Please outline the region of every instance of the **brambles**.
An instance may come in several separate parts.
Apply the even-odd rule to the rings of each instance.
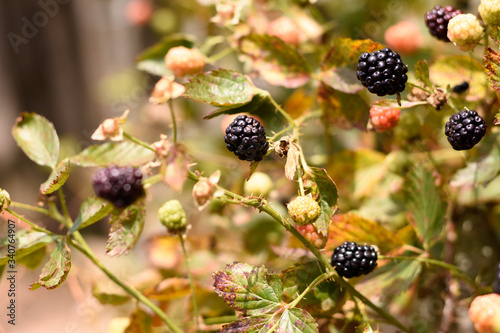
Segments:
[[[500,328],[500,295],[493,293],[491,294],[482,295],[476,297],[471,304],[469,310],[469,318],[474,324],[475,329],[480,333],[488,333],[499,332]]]
[[[165,57],[165,63],[167,68],[173,72],[176,77],[185,77],[183,76],[194,74],[202,71],[205,64],[205,60],[203,55],[199,50],[195,49],[190,49],[183,46],[178,46],[170,49],[167,53]]]
[[[181,204],[178,200],[169,200],[160,207],[158,211],[158,216],[160,221],[167,229],[170,234],[175,234],[184,231],[186,228],[187,220],[185,212]]]
[[[396,108],[390,108],[373,105],[370,110],[370,120],[376,132],[380,132],[385,131],[392,129],[397,125],[400,115],[400,110]]]
[[[482,19],[486,24],[494,26],[500,25],[500,5],[497,0],[482,0],[478,8],[479,13]]]
[[[423,38],[417,26],[413,22],[407,21],[402,21],[392,26],[387,29],[384,35],[384,39],[387,46],[391,49],[401,54],[405,55],[409,55],[415,53],[422,46],[423,42]]]
[[[121,167],[111,166],[112,167],[100,169],[94,176],[92,181],[96,195],[111,202],[115,207],[122,208],[128,206],[134,202],[145,194],[142,184],[142,180],[143,176],[141,171],[137,168],[129,166],[125,167]]]
[[[234,120],[226,129],[226,134],[224,138],[226,145],[226,147],[229,151],[234,153],[239,159],[249,161],[260,161],[266,153],[269,147],[269,144],[266,139],[266,135],[264,127],[254,118],[244,115],[240,115],[234,119]]]
[[[377,265],[378,256],[375,250],[372,246],[362,245],[364,246],[359,245],[354,242],[346,242],[334,249],[331,260],[331,263],[335,268],[339,275],[348,278],[356,277],[370,273]]]
[[[448,24],[451,19],[456,16],[462,13],[460,10],[458,10],[451,6],[442,7],[440,6],[435,6],[432,10],[427,12],[425,15],[425,21],[428,28],[431,34],[438,39],[446,42],[450,42],[450,41],[447,35],[448,29]]]
[[[483,30],[484,30],[480,23],[477,19],[475,15],[471,14],[459,14],[450,20],[448,24],[448,31],[447,35],[450,41],[454,43],[459,49],[465,52],[474,49],[482,38]]]
[[[327,237],[319,233],[314,225],[315,224],[309,224],[305,225],[297,225],[296,229],[314,246],[318,249],[321,249],[325,247],[327,241]]]
[[[483,118],[474,110],[463,110],[451,116],[445,127],[445,133],[450,143],[455,150],[466,150],[470,149],[478,143],[479,143],[486,132],[486,124]]]
[[[299,196],[287,204],[288,212],[292,218],[294,222],[300,225],[305,225],[313,223],[317,220],[321,213],[321,209],[319,205],[315,200],[308,196]]]
[[[399,54],[387,48],[370,53],[366,52],[361,55],[358,60],[357,72],[356,74],[358,79],[370,92],[379,96],[392,95],[404,91],[406,82],[408,78],[406,74],[408,70],[406,65],[402,61]]]

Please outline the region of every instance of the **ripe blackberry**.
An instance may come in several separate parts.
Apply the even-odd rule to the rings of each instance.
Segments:
[[[430,11],[425,14],[425,21],[428,28],[431,34],[440,40],[447,42],[450,42],[447,35],[448,29],[448,24],[451,19],[456,16],[462,13],[460,10],[456,10],[454,7],[450,6],[443,7],[437,6]]]
[[[486,124],[483,118],[474,110],[463,110],[452,115],[447,123],[445,127],[445,133],[454,150],[466,150],[470,149],[480,141],[486,132]]]
[[[457,85],[456,85],[452,88],[453,92],[457,93],[459,94],[465,92],[468,88],[469,90],[469,83],[465,81],[461,83]]]
[[[399,54],[387,48],[370,53],[366,52],[361,55],[358,60],[357,72],[356,74],[358,79],[370,92],[379,96],[392,95],[403,91],[408,78],[406,74],[408,70],[406,65],[402,61]]]
[[[93,176],[93,185],[96,195],[111,202],[115,207],[122,208],[130,205],[140,197],[144,195],[144,189],[142,185],[142,173],[138,168],[134,168],[130,166],[122,167],[111,166],[111,167],[101,169]]]
[[[227,149],[235,154],[239,159],[249,161],[260,161],[266,153],[269,147],[269,144],[266,139],[266,135],[264,127],[260,123],[260,122],[253,118],[245,115],[240,115],[234,119],[234,120],[226,129],[226,134],[224,138]]]
[[[359,245],[354,242],[344,242],[341,246],[337,247],[334,251],[331,262],[340,276],[348,278],[357,277],[371,272],[377,265],[377,261],[378,257],[375,249],[371,246],[364,245],[364,246]]]

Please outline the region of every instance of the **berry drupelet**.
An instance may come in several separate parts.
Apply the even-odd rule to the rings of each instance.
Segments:
[[[446,42],[450,42],[450,41],[447,35],[448,31],[448,24],[451,19],[456,16],[462,13],[460,10],[458,10],[451,6],[442,7],[440,6],[436,6],[425,14],[425,21],[428,28],[431,34],[438,39]]]
[[[254,118],[245,115],[241,115],[236,117],[232,123],[226,128],[226,134],[224,138],[227,149],[235,154],[239,159],[249,161],[261,161],[269,148],[269,144],[266,139],[266,135],[264,127]]]
[[[130,166],[122,167],[111,166],[111,167],[101,169],[93,176],[93,185],[96,195],[111,202],[116,208],[122,208],[130,205],[145,194],[142,182],[142,173],[139,169]]]
[[[356,73],[358,80],[360,80],[363,86],[367,87],[370,92],[379,96],[392,95],[402,92],[405,88],[405,84],[408,78],[406,74],[408,70],[406,65],[402,61],[399,54],[387,48],[370,53],[366,52],[361,55],[358,60],[357,73]]]
[[[469,150],[479,142],[486,133],[486,124],[483,118],[474,110],[463,110],[452,115],[449,119],[445,126],[445,133],[449,142],[455,150]]]
[[[343,244],[335,249],[331,259],[331,263],[335,268],[339,275],[346,278],[356,277],[370,273],[377,265],[378,256],[375,250],[372,246],[363,245],[359,245],[354,242],[344,242]]]
[[[469,89],[469,83],[465,81],[461,83],[457,85],[456,85],[452,88],[453,92],[459,94],[464,92]]]

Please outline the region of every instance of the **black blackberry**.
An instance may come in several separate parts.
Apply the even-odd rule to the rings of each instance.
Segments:
[[[125,207],[131,204],[144,194],[144,189],[142,185],[142,172],[138,169],[130,166],[122,167],[110,166],[112,167],[100,169],[93,177],[93,185],[96,195],[111,202],[115,206],[119,208]]]
[[[497,266],[497,269],[496,282],[493,288],[493,292],[497,294],[500,294],[500,262]]]
[[[371,246],[364,245],[364,246],[359,245],[354,242],[344,242],[341,246],[337,247],[332,255],[331,263],[335,268],[339,275],[348,278],[357,277],[371,272],[377,265],[377,261],[378,257],[375,249]]]
[[[454,86],[452,90],[454,92],[459,94],[465,92],[468,88],[469,90],[469,86],[468,82],[465,81],[460,84]]]
[[[450,42],[447,36],[448,26],[449,21],[454,17],[462,13],[462,11],[458,10],[451,6],[442,7],[440,6],[436,6],[430,11],[425,14],[425,21],[430,33],[438,39],[446,42]]]
[[[356,74],[358,79],[370,92],[379,96],[392,95],[403,91],[408,78],[406,74],[408,70],[406,65],[402,61],[399,54],[387,48],[370,53],[366,52],[361,55],[358,60],[357,72]]]
[[[463,110],[452,115],[446,124],[445,129],[445,133],[454,150],[466,150],[470,149],[480,141],[486,132],[486,124],[483,118],[474,110]]]
[[[269,147],[269,144],[266,139],[266,135],[264,127],[260,123],[260,122],[253,118],[245,115],[241,115],[236,117],[232,123],[226,128],[226,134],[224,138],[227,149],[235,154],[239,159],[249,161],[260,161],[266,153]]]

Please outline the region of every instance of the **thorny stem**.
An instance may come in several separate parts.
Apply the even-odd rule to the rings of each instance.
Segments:
[[[123,136],[131,141],[148,149],[151,150],[156,153],[156,150],[150,145],[134,137],[126,132],[123,132]]]
[[[88,247],[84,242],[85,246],[80,243],[72,242],[72,245],[76,248],[86,256],[105,274],[114,282],[123,289],[129,294],[152,310],[156,315],[164,321],[173,332],[178,333],[184,332],[174,323],[171,320],[161,309],[145,296],[133,287],[129,286],[123,282],[111,272],[102,263]],[[77,236],[75,232],[74,236]]]
[[[326,270],[327,273],[331,273],[336,282],[338,283],[352,295],[374,310],[379,315],[387,320],[388,322],[406,332],[410,330],[387,312],[373,303],[366,297],[360,293],[352,286],[348,282],[341,278],[328,261],[306,238],[289,223],[262,198],[256,199],[249,199],[241,196],[219,186],[218,189],[222,190],[226,196],[238,201],[239,203],[254,207],[261,211],[266,213],[274,219],[301,242],[304,246],[308,248]],[[198,181],[199,177],[188,169],[188,176],[191,180]]]
[[[299,186],[300,194],[302,196],[306,195],[305,194],[303,182],[303,174],[302,169],[300,163],[297,166],[297,174]]]
[[[297,125],[295,121],[279,104],[274,100],[270,94],[267,95],[270,101],[275,107],[280,114],[287,120],[288,124],[293,126],[295,129],[297,126]]]
[[[18,214],[11,210],[10,208],[7,208],[4,210],[29,225],[32,229],[36,231],[43,232],[50,235],[55,235],[54,233],[44,228],[37,225]]]
[[[467,283],[472,286],[475,290],[479,290],[479,288],[476,284],[473,278],[471,277],[465,272],[461,270],[457,267],[453,265],[437,260],[428,258],[421,256],[414,257],[396,256],[390,256],[378,255],[379,259],[396,260],[412,260],[417,261],[428,264],[442,267],[450,271],[454,275],[463,281]]]
[[[65,219],[65,223],[64,223],[69,229],[72,224],[72,220],[69,214],[64,194],[61,188],[58,191],[58,195],[60,203],[63,213]]]
[[[187,275],[190,283],[190,287],[192,291],[193,310],[195,318],[195,320],[196,330],[199,331],[198,310],[196,296],[195,288],[189,265],[189,258],[186,251],[185,246],[183,235],[182,232],[179,236],[180,241],[183,252],[185,264],[186,265]]]
[[[170,111],[172,123],[173,137],[173,143],[175,144],[177,141],[177,126],[176,121],[173,104],[173,100],[171,99],[169,99],[168,104]]]
[[[332,277],[334,273],[324,273],[316,277],[308,286],[292,303],[288,304],[287,308],[293,308],[304,298],[307,293],[311,290],[318,284],[327,279]]]

